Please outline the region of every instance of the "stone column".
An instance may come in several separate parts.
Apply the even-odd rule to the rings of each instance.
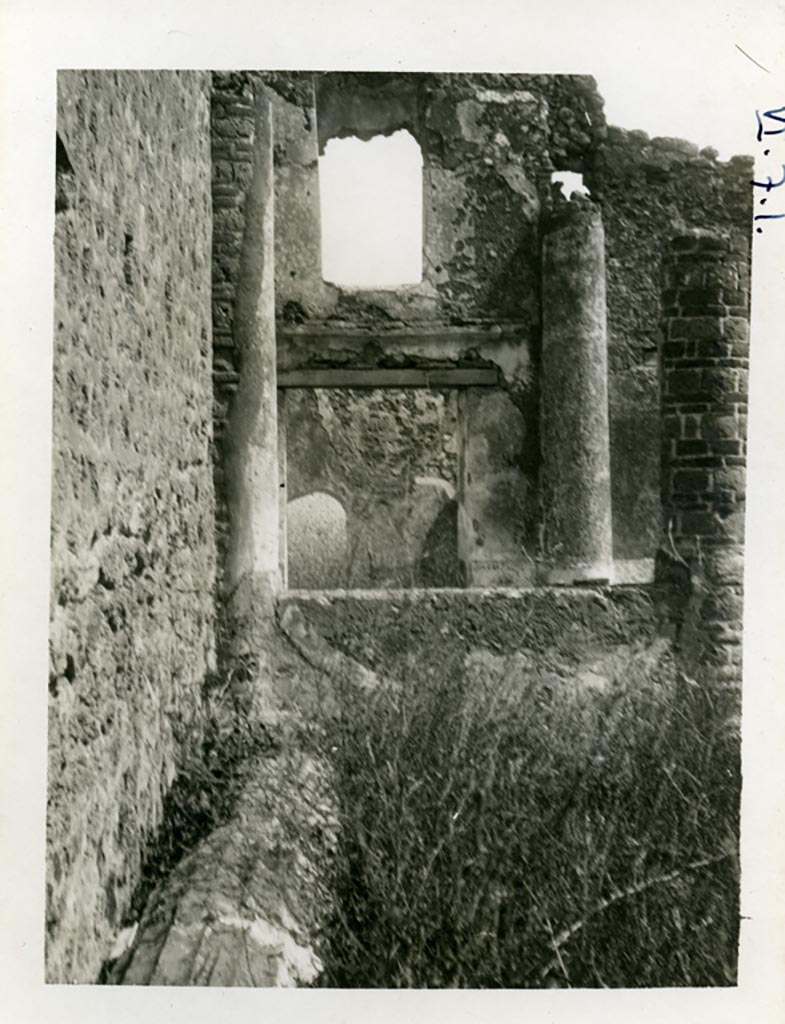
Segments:
[[[662,495],[665,535],[660,566],[689,571],[688,601],[681,629],[681,646],[696,674],[708,674],[712,682],[733,686],[740,682],[741,667],[743,561],[749,338],[749,239],[735,241],[716,233],[695,230],[673,238],[664,256],[663,329],[660,357],[662,420]]]
[[[281,388],[277,391],[278,435],[277,439],[278,449],[279,499],[279,562],[280,584],[283,589],[288,588],[288,536],[287,513],[288,502],[287,483],[287,442],[286,390]]]
[[[234,341],[240,360],[238,385],[230,411],[226,437],[226,478],[230,523],[230,535],[226,578],[230,601],[230,616],[249,633],[250,646],[258,646],[252,637],[272,615],[272,598],[280,584],[279,553],[279,489],[277,423],[276,351],[274,293],[274,221],[273,130],[270,103],[262,86],[257,84],[254,109],[253,169],[244,207],[244,231],[233,322]]]
[[[599,210],[588,202],[573,200],[556,216],[544,240],[543,253],[541,404],[543,507],[543,569],[546,582],[557,584],[608,581],[612,570],[612,541],[607,368],[604,233]]]

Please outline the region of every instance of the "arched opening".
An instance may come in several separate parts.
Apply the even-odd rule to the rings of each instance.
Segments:
[[[328,141],[319,162],[322,246],[322,273],[324,280],[340,286],[359,288],[389,288],[419,283],[422,278],[423,203],[422,198],[422,154],[419,144],[408,131],[400,130],[388,136],[376,135],[367,142],[357,138],[333,138]]]
[[[347,519],[345,510],[339,501],[324,492],[312,492],[287,503],[288,584],[291,589],[325,589],[340,586],[345,580],[347,565]]]

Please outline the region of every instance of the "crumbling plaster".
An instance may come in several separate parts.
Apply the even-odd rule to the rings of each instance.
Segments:
[[[342,565],[330,564],[331,571],[316,582],[317,586],[370,586],[405,585],[420,582],[429,530],[444,507],[454,497],[457,486],[456,392],[419,389],[362,389],[289,389],[286,394],[287,473],[287,495],[289,502],[318,491],[333,496],[345,508],[349,541]],[[292,563],[300,564],[301,554],[292,552],[289,584],[295,588],[303,586],[304,574],[291,571]],[[292,549],[298,541],[290,532],[289,542]]]
[[[276,124],[276,196],[282,221],[288,226],[278,236],[276,288],[278,313],[285,321],[364,318],[373,321],[460,321],[489,317],[537,322],[537,219],[548,172],[544,152],[536,143],[544,137],[544,105],[538,97],[522,90],[482,90],[466,77],[422,76],[369,86],[363,75],[314,76],[314,90],[306,104],[295,104],[275,92],[273,101]],[[401,127],[410,130],[423,149],[424,242],[422,283],[398,289],[352,291],[329,285],[322,280],[320,254],[318,155],[333,130],[338,135],[393,131]],[[326,107],[324,124],[321,116],[322,96]]]

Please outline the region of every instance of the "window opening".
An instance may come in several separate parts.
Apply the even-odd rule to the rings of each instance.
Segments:
[[[575,191],[584,196],[590,197],[589,189],[583,183],[583,174],[569,171],[558,171],[551,174],[551,183],[561,185],[562,194],[568,201]]]
[[[423,214],[422,191],[422,154],[419,144],[407,130],[399,130],[388,136],[377,135],[366,141],[355,138],[335,138],[328,141],[319,162],[322,244],[322,273],[325,281],[348,288],[391,288],[419,283],[422,278],[422,234]]]

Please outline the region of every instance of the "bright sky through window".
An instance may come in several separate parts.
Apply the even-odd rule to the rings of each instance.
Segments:
[[[419,145],[409,132],[401,130],[387,137],[377,136],[368,141],[351,138],[329,140],[319,163],[319,177],[322,235],[322,273],[325,280],[345,287],[388,288],[421,282],[422,274],[422,155]]]
[[[583,181],[583,175],[579,173],[566,171],[559,172],[553,172],[551,176],[551,182],[560,184],[562,193],[565,198],[569,200],[573,192],[577,192],[588,197],[590,194]]]

